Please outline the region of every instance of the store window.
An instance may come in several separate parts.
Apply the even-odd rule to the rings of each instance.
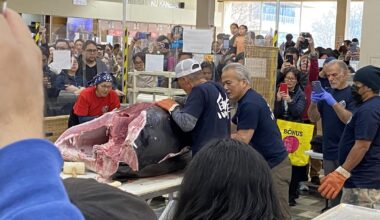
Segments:
[[[154,7],[169,8],[178,8],[180,3],[184,4],[185,8],[188,9],[196,9],[196,0],[129,0],[128,4],[146,5]]]
[[[279,36],[278,41],[279,45],[286,41],[285,36],[289,33],[293,35],[293,41],[296,41],[296,35],[297,37],[300,31],[300,23],[301,3],[299,2],[287,2],[285,3],[281,3],[280,6],[279,30]]]
[[[363,12],[363,2],[361,1],[359,2],[351,2],[350,5],[350,12],[348,24],[348,30],[347,34],[346,39],[358,38],[360,43],[361,35],[362,22]]]
[[[256,34],[260,32],[261,20],[261,16],[262,4],[259,2],[247,2],[243,3],[237,2],[231,3],[233,2],[226,2],[224,5],[224,20],[223,29],[225,34],[230,34],[230,27],[229,29],[230,24],[234,23],[247,25],[249,31],[254,31]]]
[[[314,38],[316,46],[320,46],[326,48],[333,48],[335,44],[335,32],[336,20],[337,2],[332,2],[321,1],[319,2],[303,2],[301,18],[301,28],[300,32],[310,32]]]
[[[279,34],[279,45],[283,42],[287,33],[293,34],[295,40],[297,38],[300,32],[310,32],[314,37],[316,42],[316,46],[329,47],[333,47],[335,38],[335,27],[337,3],[332,1],[288,1],[280,3]],[[255,31],[255,33],[264,35],[269,34],[273,34],[276,27],[276,10],[277,4],[273,1],[264,1],[260,2],[224,2],[224,22],[223,29],[225,33],[229,33],[229,25],[234,22],[247,25],[249,29]]]

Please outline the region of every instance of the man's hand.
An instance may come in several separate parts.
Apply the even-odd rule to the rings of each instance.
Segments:
[[[164,99],[155,103],[156,105],[169,112],[170,114],[174,109],[175,107],[179,106],[179,104],[173,100],[169,98],[165,99]]]
[[[328,199],[335,199],[339,193],[342,189],[345,182],[350,176],[350,175],[351,174],[341,167],[340,167],[333,172],[329,174],[325,177],[321,179],[321,184],[319,188],[318,187],[318,192],[320,192],[322,196]]]
[[[300,35],[297,39],[296,43],[295,48],[299,49],[300,45],[300,43],[304,41],[304,39],[301,35],[300,33]]]
[[[284,73],[286,68],[288,68],[293,66],[295,65],[293,65],[289,62],[286,60],[282,65],[280,71],[282,73]]]
[[[41,52],[31,37],[30,31],[16,12],[8,8],[4,14],[0,16],[0,28],[1,32],[0,39],[0,78],[0,98],[1,102],[0,109],[0,125],[1,129],[0,136],[0,148],[17,141],[29,138],[43,138],[43,85],[42,56]]]
[[[328,103],[328,105],[332,106],[337,103],[337,102],[332,95],[328,92],[322,89],[323,91],[324,92],[320,93],[321,95],[321,99],[324,100]]]
[[[317,93],[313,91],[312,90],[311,96],[311,100],[313,103],[317,103],[322,100],[322,93]]]
[[[308,37],[309,47],[310,52],[315,52],[315,49],[314,40],[312,36],[309,38]]]

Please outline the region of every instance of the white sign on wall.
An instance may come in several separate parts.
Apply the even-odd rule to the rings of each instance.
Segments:
[[[204,30],[188,29],[184,29],[183,34],[183,52],[195,53],[202,54],[207,54],[211,53],[211,48],[213,37],[213,31],[211,30]]]

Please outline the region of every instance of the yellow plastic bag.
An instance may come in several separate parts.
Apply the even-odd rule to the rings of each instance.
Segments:
[[[285,148],[286,148],[289,154],[288,155],[290,159],[292,165],[297,166],[304,166],[308,164],[309,160],[309,156],[304,153],[305,151],[310,150],[311,146],[310,142],[313,135],[314,125],[294,122],[283,120],[277,119],[277,123],[281,133]]]

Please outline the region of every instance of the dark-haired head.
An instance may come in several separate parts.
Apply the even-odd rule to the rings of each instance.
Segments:
[[[229,26],[232,27],[238,28],[238,24],[237,23],[233,23]]]
[[[286,35],[286,40],[289,41],[291,41],[293,39],[293,35],[289,33]]]
[[[213,64],[210,62],[205,61],[201,63],[201,67],[202,69],[207,68],[211,68],[209,69],[213,68]]]
[[[178,56],[178,62],[186,59],[191,59],[193,58],[193,54],[188,52],[180,52]]]
[[[214,68],[213,69],[213,64],[214,63],[205,61],[201,63],[201,67],[205,78],[207,80],[212,80],[213,76]]]
[[[134,66],[135,70],[140,71],[144,71],[145,69],[145,53],[141,52],[139,52],[135,54],[132,59],[133,61]]]
[[[168,42],[170,42],[167,36],[163,35],[162,35],[158,36],[158,37],[156,41],[159,42],[166,40]]]
[[[115,50],[116,49],[120,49],[121,47],[121,45],[117,43],[115,44],[114,45],[113,49]]]
[[[57,50],[69,50],[70,48],[69,42],[67,40],[63,39],[59,39],[57,40],[56,41],[54,47]]]
[[[287,68],[284,71],[284,73],[281,78],[281,81],[287,83],[288,85],[289,91],[297,91],[300,86],[301,74],[301,73],[296,67],[292,66]],[[290,80],[291,79],[293,80]]]
[[[289,67],[284,70],[284,75],[283,73],[284,79],[287,75],[292,74],[293,74],[297,80],[298,83],[300,80],[301,74],[300,72],[296,67],[292,66],[290,67]]]
[[[299,52],[297,48],[293,47],[288,47],[285,51],[285,57],[287,55],[296,54],[298,58],[299,56]]]
[[[74,43],[77,44],[79,42],[81,42],[83,45],[84,41],[81,39],[77,39],[77,41],[76,39]]]
[[[143,63],[145,63],[145,53],[141,52],[137,52],[139,53],[134,54],[133,58],[132,58],[135,63],[135,60],[138,58],[140,58]]]
[[[269,166],[262,156],[250,146],[241,142],[231,139],[223,139],[213,141],[203,148],[193,159],[186,171],[180,190],[180,196],[174,217],[177,220],[204,219],[220,219],[224,220],[237,219],[245,220],[258,219],[283,219],[280,207],[274,189]]]
[[[351,40],[344,40],[344,46],[348,47],[351,43]]]
[[[89,45],[94,45],[96,48],[97,46],[96,42],[91,40],[87,40],[83,46],[84,51]]]
[[[246,30],[248,30],[248,27],[245,25],[240,25],[239,28],[241,27],[245,29]]]

